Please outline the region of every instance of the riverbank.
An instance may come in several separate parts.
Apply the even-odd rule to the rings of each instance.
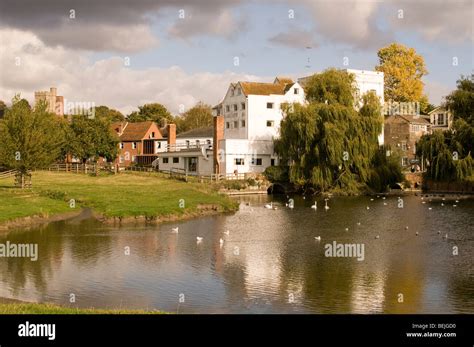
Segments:
[[[215,187],[198,183],[187,183],[170,179],[158,173],[148,173],[126,172],[119,175],[111,175],[95,176],[80,174],[39,171],[33,173],[32,181],[33,188],[21,190],[13,187],[13,181],[0,181],[0,229],[8,229],[14,227],[24,227],[60,219],[66,219],[80,214],[82,208],[90,208],[98,219],[106,223],[147,222],[159,222],[186,219],[218,213],[232,212],[238,210],[238,203],[228,197],[218,193]]]
[[[0,298],[0,314],[166,314],[165,312],[154,310],[135,310],[113,309],[78,308],[65,307],[47,303],[32,303],[15,300]]]

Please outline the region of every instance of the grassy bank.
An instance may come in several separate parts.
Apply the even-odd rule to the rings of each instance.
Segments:
[[[189,183],[169,179],[158,173],[135,173],[129,172],[116,175],[93,176],[81,174],[46,172],[34,172],[32,179],[33,188],[22,190],[13,188],[13,180],[0,180],[0,223],[27,216],[49,216],[73,211],[82,207],[92,208],[95,212],[107,217],[134,217],[138,216],[157,217],[176,216],[197,215],[202,211],[210,209],[223,212],[232,211],[237,208],[237,204],[229,198],[219,194],[214,186],[198,183]],[[73,198],[76,205],[75,209],[71,208],[69,203]],[[184,209],[179,203],[184,203]]]
[[[114,309],[93,309],[95,308],[81,309],[64,307],[51,304],[29,303],[0,303],[0,314],[163,314],[163,312],[159,311],[132,310]]]

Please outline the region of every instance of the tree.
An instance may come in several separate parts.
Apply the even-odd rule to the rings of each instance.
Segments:
[[[4,101],[0,100],[0,117],[1,119],[4,115],[5,111],[7,107]]]
[[[302,185],[310,185],[322,191],[339,188],[349,192],[356,192],[370,179],[371,169],[371,161],[378,148],[378,143],[377,139],[382,129],[381,105],[379,99],[373,91],[361,97],[362,106],[358,112],[354,106],[354,97],[356,93],[353,81],[353,76],[344,71],[330,69],[320,74],[311,78],[306,87],[308,105],[294,104],[283,106],[285,116],[281,123],[280,132],[280,138],[275,141],[275,152],[281,156],[283,162],[288,162],[290,166],[289,175],[290,182]]]
[[[377,192],[383,192],[388,191],[389,187],[404,180],[404,176],[401,169],[400,163],[400,159],[395,152],[391,151],[391,148],[387,146],[382,146],[376,151],[372,161],[372,168],[369,179],[367,183],[370,188]],[[387,152],[391,153],[388,157]]]
[[[23,187],[24,178],[28,175],[28,171],[38,168],[43,168],[48,166],[60,157],[61,153],[61,147],[64,140],[61,131],[61,120],[55,115],[47,112],[47,106],[45,102],[41,102],[32,110],[26,100],[22,99],[18,95],[13,98],[11,107],[7,109],[4,118],[0,122],[0,138],[2,142],[0,148],[0,163],[7,167],[18,170]]]
[[[474,125],[474,73],[470,77],[466,76],[462,76],[457,82],[457,89],[455,90],[446,97],[446,107],[453,112],[455,118],[459,118],[463,119],[473,127]]]
[[[184,132],[193,129],[212,126],[213,124],[213,119],[212,110],[211,106],[203,103],[199,102],[180,117],[175,117],[175,122],[177,125],[177,132]]]
[[[423,57],[416,53],[415,49],[407,47],[401,44],[393,43],[378,50],[379,64],[375,67],[376,71],[380,71],[384,73],[384,93],[386,101],[405,102],[421,102],[422,109],[428,106],[428,99],[424,96],[423,91],[424,85],[422,81],[422,77],[428,74]]]
[[[95,117],[109,120],[113,122],[118,121],[124,121],[125,119],[124,115],[120,112],[114,109],[111,109],[106,106],[99,106],[94,108],[95,116]]]
[[[126,118],[131,122],[152,121],[156,122],[160,127],[162,127],[169,123],[173,121],[173,117],[166,108],[166,107],[161,104],[157,103],[149,103],[139,107],[139,112],[133,112]]]
[[[70,126],[70,130],[66,131],[68,141],[65,147],[63,147],[63,153],[69,153],[85,162],[88,160],[92,160],[96,161],[99,157],[103,157],[110,161],[114,160],[118,154],[118,146],[119,140],[117,136],[112,130],[110,126],[110,120],[99,118],[89,118],[83,115],[74,115]]]

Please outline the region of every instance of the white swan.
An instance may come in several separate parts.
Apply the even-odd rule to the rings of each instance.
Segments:
[[[197,242],[199,243],[203,241],[203,237],[196,237]]]
[[[314,205],[311,206],[312,209],[317,210],[317,202],[315,201]]]
[[[419,234],[419,232],[416,232],[416,236],[420,235]]]
[[[267,209],[273,209],[273,204],[271,201],[269,204],[265,204],[264,208],[265,207]]]
[[[171,229],[173,230],[170,232],[177,234],[179,231],[179,227],[175,227]]]
[[[224,233],[225,235],[229,235],[230,233],[229,229],[228,231],[227,229]]]
[[[370,210],[370,207],[368,206],[365,208],[368,210]]]
[[[221,248],[224,244],[224,241],[221,237],[219,243],[220,241],[220,246]]]
[[[349,228],[345,228],[345,231],[349,231]]]
[[[321,241],[321,236],[318,236],[316,237],[315,238],[316,241]]]
[[[381,237],[378,235],[374,237],[376,238],[374,239],[379,239]]]
[[[329,210],[330,208],[328,205],[328,201],[327,203],[328,199],[325,199],[325,210]]]

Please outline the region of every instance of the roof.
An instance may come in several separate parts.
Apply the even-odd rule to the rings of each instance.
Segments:
[[[435,112],[445,112],[447,111],[445,107],[441,106],[439,106],[435,108],[429,112],[427,113],[430,115]]]
[[[130,122],[126,123],[121,136],[119,137],[123,141],[138,141],[143,139],[150,128],[155,123],[152,121],[146,121],[144,122],[138,122],[132,123]],[[161,132],[159,133],[160,137],[161,137]],[[119,124],[121,123],[112,123],[115,124]]]
[[[194,129],[181,133],[176,136],[178,138],[192,138],[199,137],[212,138],[213,136],[213,127],[211,126],[209,127],[203,127]]]
[[[239,82],[242,88],[243,93],[246,95],[268,95],[272,94],[283,95],[287,92],[286,91],[294,84],[291,80],[291,83],[273,83],[251,82]]]
[[[277,76],[274,81],[274,83],[289,84],[294,84],[294,82],[291,78],[287,77]]]
[[[417,115],[394,115],[394,117],[399,117],[410,123],[425,125],[429,125],[430,123],[427,119],[421,116]]]

